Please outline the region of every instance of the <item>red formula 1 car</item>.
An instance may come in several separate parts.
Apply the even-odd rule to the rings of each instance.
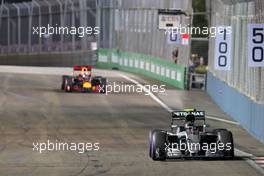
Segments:
[[[78,92],[82,92],[101,93],[105,93],[106,91],[107,79],[100,76],[92,76],[91,70],[92,72],[92,67],[90,66],[74,66],[73,69],[73,74],[72,76],[68,75],[64,75],[62,76],[62,80],[61,89],[67,92],[74,92],[72,91]]]

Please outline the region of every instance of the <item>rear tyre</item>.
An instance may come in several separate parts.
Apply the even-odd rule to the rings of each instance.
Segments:
[[[72,80],[68,78],[66,78],[65,81],[65,91],[67,92],[71,92],[72,90]]]
[[[61,90],[64,90],[65,88],[65,82],[67,78],[68,80],[69,76],[65,75],[63,75],[62,78]]]
[[[233,159],[234,157],[234,149],[233,136],[231,132],[227,130],[223,129],[219,129],[214,131],[216,132],[218,137],[218,141],[224,144],[224,146],[225,146],[223,151],[220,152],[223,152],[224,156],[224,158],[229,159]]]
[[[153,160],[158,161],[162,161],[166,159],[165,145],[166,141],[166,133],[165,131],[157,130],[153,130],[153,131],[151,135],[151,140],[150,145],[151,143],[150,150],[150,155]]]

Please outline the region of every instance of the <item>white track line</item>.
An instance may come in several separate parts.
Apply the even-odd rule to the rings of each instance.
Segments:
[[[263,165],[261,165],[255,164],[257,163],[253,160],[249,159],[244,159],[249,165],[255,169],[260,173],[263,175],[264,175],[264,172]]]
[[[253,159],[251,158],[255,156],[251,154],[240,150],[236,148],[235,149],[235,156],[243,157],[247,157]]]
[[[125,75],[121,74],[120,75],[121,77],[135,84],[144,90],[145,92],[149,94],[151,98],[159,104],[165,109],[169,112],[172,112],[173,110],[155,95],[148,89],[137,81]],[[244,160],[251,166],[255,169],[259,171],[260,173],[264,175],[264,169],[254,161],[250,158],[256,158],[255,156],[251,154],[240,150],[236,148],[235,149],[235,156],[243,157]],[[218,118],[210,116],[205,117],[208,119],[209,119],[223,122],[236,125],[240,125],[238,124],[240,123],[232,121]]]
[[[121,74],[120,75],[120,76],[131,82],[135,84],[144,90],[144,92],[145,92],[150,95],[151,98],[159,104],[165,109],[169,112],[170,112],[174,111],[167,105],[163,102],[148,89],[137,81],[125,75]]]
[[[120,76],[135,84],[140,87],[147,93],[149,94],[151,98],[159,104],[165,109],[169,112],[171,112],[174,110],[172,109],[161,100],[148,89],[137,81],[125,75],[121,74]],[[237,122],[232,121],[224,119],[218,118],[211,116],[206,116],[207,119],[219,121],[231,124],[238,125],[240,124]]]
[[[263,175],[264,175],[264,169],[262,168],[263,166],[258,164],[255,159],[256,158],[258,157],[254,157],[254,155],[247,153],[236,148],[235,149],[235,156],[243,157],[243,158],[245,161],[247,163],[253,168],[259,172]]]

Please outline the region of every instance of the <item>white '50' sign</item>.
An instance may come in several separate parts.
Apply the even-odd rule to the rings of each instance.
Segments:
[[[264,24],[248,24],[248,65],[251,67],[264,67]]]

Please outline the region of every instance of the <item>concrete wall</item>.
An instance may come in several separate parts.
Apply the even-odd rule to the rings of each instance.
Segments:
[[[0,56],[0,65],[10,65],[29,66],[63,66],[84,65],[95,65],[96,63],[96,56],[95,52],[91,51],[81,51],[79,52],[59,53],[44,53],[40,54],[20,55],[12,55]]]
[[[264,104],[259,104],[252,100],[247,96],[239,92],[235,89],[229,86],[223,81],[216,77],[210,72],[208,72],[207,81],[207,90],[209,94],[216,103],[229,115],[234,119],[239,122],[240,122],[243,127],[251,134],[264,143],[264,127],[263,129],[264,121]]]

